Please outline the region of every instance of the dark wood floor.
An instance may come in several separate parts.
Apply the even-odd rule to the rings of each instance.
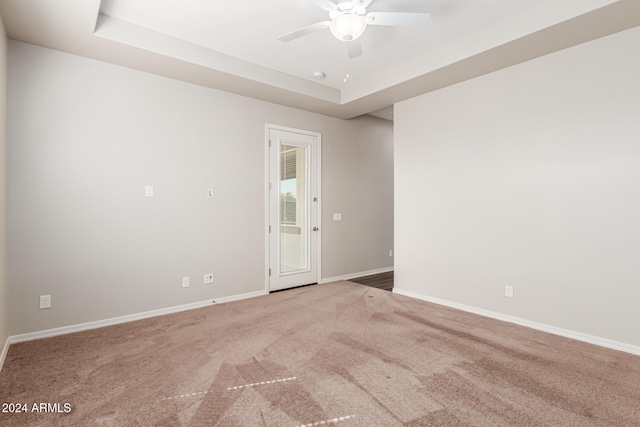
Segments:
[[[373,287],[389,291],[392,291],[394,284],[394,272],[393,271],[389,272],[383,273],[367,276],[351,279],[349,281],[364,285]]]

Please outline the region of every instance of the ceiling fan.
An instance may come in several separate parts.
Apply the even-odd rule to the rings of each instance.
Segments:
[[[346,42],[348,57],[353,58],[362,55],[362,47],[358,39],[364,32],[368,25],[395,26],[402,26],[425,25],[431,16],[427,13],[383,12],[366,12],[366,8],[373,0],[338,0],[334,2],[327,0],[311,0],[317,6],[329,12],[330,20],[317,23],[279,36],[278,41],[287,42],[319,30],[329,28],[333,35],[340,40]]]

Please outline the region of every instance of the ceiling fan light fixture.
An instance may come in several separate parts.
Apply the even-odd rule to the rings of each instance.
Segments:
[[[354,40],[361,36],[365,30],[367,25],[365,18],[359,15],[351,13],[343,14],[333,18],[329,26],[330,30],[335,37],[342,41],[349,41]]]

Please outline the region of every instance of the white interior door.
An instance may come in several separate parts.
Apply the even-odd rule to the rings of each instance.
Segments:
[[[320,134],[279,127],[268,126],[269,190],[268,241],[269,291],[284,289],[318,282],[319,274],[319,251],[320,237],[319,222]]]

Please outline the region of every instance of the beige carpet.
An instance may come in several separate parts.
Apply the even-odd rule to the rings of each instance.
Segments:
[[[443,307],[348,282],[339,282],[296,289],[261,297],[86,332],[12,345],[0,376],[0,403],[27,404],[27,413],[0,413],[0,425],[31,426],[320,426],[640,426],[640,357],[601,348]],[[33,412],[34,404],[45,412]]]

